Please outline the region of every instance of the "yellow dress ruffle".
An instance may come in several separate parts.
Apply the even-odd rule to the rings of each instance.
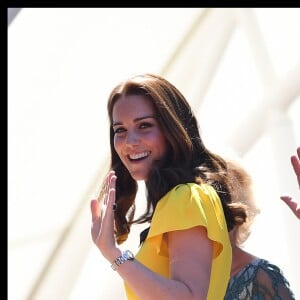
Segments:
[[[135,258],[140,262],[156,273],[169,278],[169,260],[167,246],[163,239],[164,233],[176,230],[182,230],[198,226],[202,226],[206,227],[209,238],[214,241],[213,250],[214,251],[209,289],[207,300],[222,300],[226,292],[227,285],[230,277],[232,254],[229,236],[221,202],[219,197],[213,187],[206,184],[199,185],[194,183],[178,185],[168,192],[158,203],[154,213],[148,235],[138,252]],[[125,282],[126,295],[129,300],[137,300],[137,298]]]

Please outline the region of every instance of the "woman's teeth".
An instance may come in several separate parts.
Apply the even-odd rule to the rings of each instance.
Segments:
[[[136,154],[129,155],[129,157],[131,160],[135,160],[143,158],[148,156],[150,153],[149,151],[145,152],[144,152]]]

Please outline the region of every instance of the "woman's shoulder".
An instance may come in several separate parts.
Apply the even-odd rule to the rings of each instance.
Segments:
[[[185,206],[188,204],[190,205],[195,199],[199,198],[199,194],[202,190],[204,188],[196,183],[182,183],[175,186],[168,192],[162,197],[158,203],[157,208],[158,210],[162,209],[167,206],[168,207],[176,207],[180,209],[180,211],[183,207],[181,206]]]
[[[213,187],[209,185],[204,183],[200,184],[194,183],[183,183],[177,185],[170,190],[166,195],[162,197],[158,203],[158,207],[162,208],[167,205],[170,206],[182,206],[186,207],[195,206],[206,208],[210,207],[215,210],[215,209],[220,210],[216,207],[221,207],[221,202],[219,197],[217,193]]]
[[[214,188],[210,185],[205,183],[201,183],[201,184],[190,182],[192,183],[182,183],[177,185],[170,190],[165,196],[169,196],[172,195],[172,196],[176,195],[189,194],[189,195],[195,193],[199,194],[204,194],[208,195],[212,192],[215,192]]]
[[[261,258],[255,258],[246,266],[230,279],[226,293],[225,300],[238,299],[249,299],[246,297],[250,297],[252,299],[256,297],[259,299],[267,294],[273,297],[280,297],[278,299],[294,299],[294,295],[290,288],[289,282],[284,275],[280,267],[272,263],[265,259]]]
[[[180,228],[188,228],[196,226],[204,226],[213,231],[223,230],[227,232],[226,222],[223,214],[221,202],[213,188],[205,184],[187,183],[183,184],[180,184],[174,187],[164,196],[159,201],[155,209],[151,223],[153,228],[160,228],[159,231],[161,231],[161,228],[166,227],[178,230]]]
[[[265,259],[262,258],[257,260],[257,266],[258,272],[261,271],[265,272],[265,274],[269,274],[271,278],[276,280],[277,284],[287,284],[289,285],[288,281],[285,276],[281,268],[277,265]]]
[[[222,215],[215,212],[222,209],[221,205],[215,205],[212,198],[209,195],[208,191],[209,187],[208,187],[194,183],[183,183],[185,184],[180,184],[174,187],[164,196],[159,201],[155,209],[151,223],[151,228],[159,228],[159,232],[164,227],[173,228],[180,228],[178,227],[186,228],[193,227],[198,225],[207,226],[207,223],[217,223],[217,215]]]
[[[256,257],[247,265],[234,276],[233,275],[232,279],[243,276],[249,280],[253,279],[255,277],[260,276],[260,273],[264,273],[266,275],[271,275],[272,278],[277,278],[277,279],[282,281],[286,281],[283,272],[280,267],[276,265],[265,259]]]

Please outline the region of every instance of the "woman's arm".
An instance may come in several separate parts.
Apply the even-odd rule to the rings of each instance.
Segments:
[[[116,271],[135,293],[139,299],[158,299],[162,300],[167,299],[186,299],[184,300],[195,299],[199,300],[206,299],[208,291],[213,251],[212,241],[207,238],[206,228],[199,226],[185,230],[177,231],[166,233],[164,237],[167,242],[170,260],[170,279],[164,277],[155,273],[140,263],[136,260],[129,260],[117,267]],[[92,220],[92,226],[91,231],[93,240],[104,257],[111,263],[119,256],[121,255],[121,251],[116,244],[114,236],[113,224],[114,220],[113,206],[115,195],[115,185],[116,177],[113,173],[108,176],[107,181],[108,185],[106,197],[101,208],[98,201],[92,200],[91,204]]]
[[[212,258],[212,242],[207,237],[206,230],[202,227],[198,226],[187,230],[177,231],[171,232],[165,235],[167,239],[170,261],[170,279],[166,278],[155,273],[150,270],[136,260],[128,261],[117,268],[117,272],[127,283],[139,299],[148,300],[159,299],[163,300],[168,299],[186,299],[195,299],[199,300],[203,299],[207,299]]]

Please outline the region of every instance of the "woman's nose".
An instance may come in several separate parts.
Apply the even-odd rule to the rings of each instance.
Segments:
[[[139,137],[137,133],[133,131],[128,131],[127,135],[126,144],[131,145],[137,145],[139,142]]]

